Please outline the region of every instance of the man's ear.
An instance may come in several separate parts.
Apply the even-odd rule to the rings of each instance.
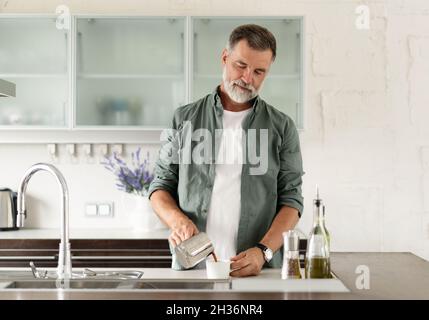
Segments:
[[[225,66],[226,64],[226,60],[228,55],[228,51],[225,47],[222,52],[221,59],[222,66]]]

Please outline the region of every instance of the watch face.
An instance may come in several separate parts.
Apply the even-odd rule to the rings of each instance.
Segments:
[[[272,259],[273,255],[273,254],[272,250],[268,249],[266,249],[265,252],[265,256],[268,261]]]

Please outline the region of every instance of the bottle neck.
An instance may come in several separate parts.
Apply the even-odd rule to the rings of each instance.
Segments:
[[[324,223],[324,219],[322,211],[322,204],[321,200],[315,200],[314,203],[314,207],[313,209],[314,211],[313,226],[320,225],[321,225]]]

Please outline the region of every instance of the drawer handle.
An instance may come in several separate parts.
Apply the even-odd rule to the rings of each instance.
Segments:
[[[155,259],[162,260],[171,260],[171,256],[72,256],[72,260],[151,260]]]

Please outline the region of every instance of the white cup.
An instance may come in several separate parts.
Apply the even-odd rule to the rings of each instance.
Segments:
[[[217,262],[208,260],[206,260],[206,264],[207,278],[210,279],[229,279],[230,267],[231,262],[228,260],[218,260]]]

